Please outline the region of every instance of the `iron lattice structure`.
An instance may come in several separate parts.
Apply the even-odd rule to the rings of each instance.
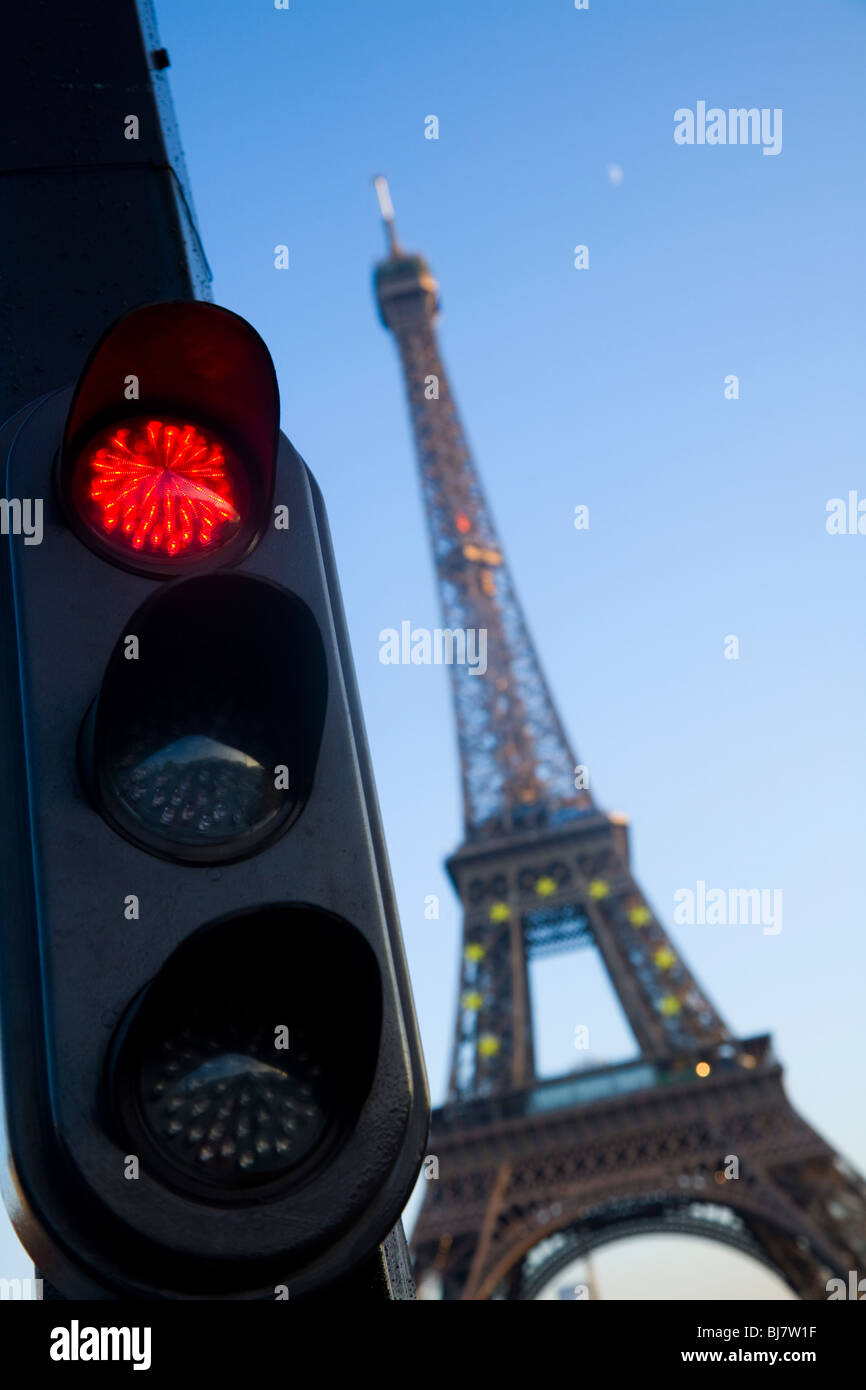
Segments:
[[[438,1273],[445,1298],[531,1298],[559,1268],[603,1242],[640,1230],[677,1230],[710,1235],[771,1264],[801,1297],[826,1298],[826,1281],[866,1266],[866,1184],[790,1106],[768,1038],[736,1039],[692,974],[632,876],[626,823],[595,806],[549,693],[463,430],[436,340],[438,287],[424,258],[404,252],[396,237],[387,185],[377,181],[390,252],[376,268],[374,284],[382,321],[396,337],[403,368],[445,628],[487,633],[487,669],[473,675],[468,664],[450,665],[463,787],[465,842],[447,863],[465,912],[460,984],[448,1099],[434,1114],[430,1151],[438,1158],[440,1177],[429,1186],[413,1240],[418,1278]],[[638,1045],[639,1060],[539,1081],[535,1069],[528,965],[533,958],[586,946],[598,949]]]

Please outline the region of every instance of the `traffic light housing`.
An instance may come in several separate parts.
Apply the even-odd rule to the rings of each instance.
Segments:
[[[19,1235],[44,1276],[67,1297],[267,1298],[310,1295],[357,1269],[396,1224],[421,1166],[430,1118],[422,1058],[322,497],[308,469],[280,430],[274,367],[261,339],[241,318],[209,303],[151,304],[120,319],[99,342],[75,387],[43,397],[0,431],[8,498],[43,503],[41,538],[9,534],[0,553],[0,641],[6,656],[1,689],[0,1004],[6,1144],[5,1197]]]

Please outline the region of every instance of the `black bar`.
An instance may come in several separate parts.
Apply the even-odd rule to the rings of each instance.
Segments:
[[[208,298],[209,271],[198,238],[168,91],[149,0],[139,9],[134,0],[46,0],[8,7],[4,16],[5,59],[0,94],[0,238],[4,250],[0,299],[0,421],[28,402],[75,379],[92,345],[115,318],[132,307],[159,299]],[[138,119],[138,140],[126,138],[131,115]]]

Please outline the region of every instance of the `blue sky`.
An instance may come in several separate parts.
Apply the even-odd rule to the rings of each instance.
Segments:
[[[442,287],[442,349],[513,572],[557,703],[602,805],[629,814],[637,876],[670,927],[675,890],[695,885],[782,888],[785,924],[775,937],[755,927],[677,927],[673,937],[723,1015],[739,1034],[772,1031],[794,1103],[847,1156],[866,1169],[866,1124],[857,1098],[864,969],[864,655],[862,599],[866,536],[828,536],[825,503],[866,485],[863,457],[864,5],[853,0],[731,0],[723,6],[595,0],[581,13],[567,0],[414,3],[292,0],[289,11],[233,0],[161,0],[158,17],[215,299],[249,318],[272,349],[280,381],[283,427],[319,479],[328,505],[434,1097],[443,1096],[457,983],[460,918],[441,860],[461,839],[458,766],[444,669],[380,665],[378,633],[403,621],[434,628],[439,615],[396,351],[375,315],[369,276],[383,245],[370,178],[388,173],[402,241],[427,255]],[[677,146],[673,112],[697,104],[783,109],[783,151],[773,158],[750,146]],[[548,1071],[573,1065],[572,1031],[603,981],[588,959],[541,978],[540,1052]],[[612,1010],[599,1008],[599,1054],[612,1059],[628,1047]],[[762,1291],[764,1276],[743,1267],[732,1280],[741,1297]],[[274,269],[274,246],[290,246],[290,270]],[[590,530],[574,530],[576,504],[590,506]],[[424,898],[440,894],[440,920],[424,919]],[[590,247],[589,270],[574,270],[573,247]],[[740,660],[723,658],[726,635],[739,636]],[[724,399],[724,378],[739,376],[740,399]],[[439,140],[423,138],[427,115],[439,116]]]

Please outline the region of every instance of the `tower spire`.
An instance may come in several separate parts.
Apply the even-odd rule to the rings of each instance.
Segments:
[[[395,336],[402,360],[445,628],[451,639],[450,672],[462,776],[466,840],[447,865],[467,909],[460,1000],[450,1087],[451,1097],[483,1096],[530,1083],[535,1069],[528,959],[593,943],[600,952],[644,1058],[720,1045],[731,1036],[648,906],[629,868],[628,837],[623,818],[601,811],[560,720],[539,661],[459,415],[434,330],[439,290],[424,257],[404,252],[378,264],[374,281],[381,318]],[[386,187],[379,197],[386,223],[391,210]],[[470,639],[477,659],[469,661]]]
[[[378,175],[373,179],[382,218],[385,227],[390,257],[397,258],[403,254],[402,248],[397,238],[394,217],[394,210],[386,177],[382,175]]]
[[[590,793],[575,779],[577,763],[541,670],[455,403],[435,335],[439,289],[423,257],[405,252],[397,242],[387,181],[380,175],[374,182],[393,254],[376,268],[375,285],[381,318],[395,334],[403,363],[446,630],[478,643],[480,657],[474,664],[450,662],[461,763],[465,824],[469,838],[500,833],[534,822],[572,818],[595,810]]]

